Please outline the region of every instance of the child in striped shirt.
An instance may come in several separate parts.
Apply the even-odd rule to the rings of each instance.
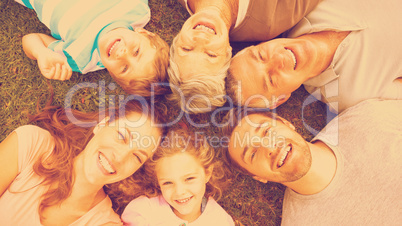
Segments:
[[[157,35],[142,28],[150,21],[150,11],[147,0],[21,0],[14,0],[34,10],[41,22],[49,28],[52,36],[36,33],[25,35],[22,41],[24,51],[29,58],[37,60],[40,71],[47,79],[67,80],[72,76],[72,70],[83,74],[106,68],[115,81],[128,93],[149,96],[153,94],[163,94],[167,89],[161,86],[152,87],[152,83],[159,82],[165,82],[169,48],[166,42]]]

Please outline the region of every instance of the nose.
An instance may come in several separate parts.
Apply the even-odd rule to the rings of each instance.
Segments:
[[[268,159],[269,158],[271,157],[271,156],[274,152],[274,148],[272,147],[265,147],[264,149],[264,153]]]
[[[175,194],[178,198],[179,197],[185,193],[185,185],[181,183],[177,183],[175,187]]]
[[[268,60],[268,67],[269,67],[273,70],[279,70],[284,68],[284,58],[283,54],[275,53],[271,55]]]
[[[126,47],[122,47],[118,49],[116,53],[117,60],[118,59],[119,59],[123,57],[127,54],[127,49]]]
[[[197,43],[198,44],[205,44],[209,42],[210,40],[208,36],[206,34],[202,33],[195,33],[193,37],[192,38],[193,42]]]
[[[124,162],[124,161],[132,156],[133,151],[126,147],[120,146],[116,146],[114,152],[114,156],[117,162],[120,163]]]
[[[270,131],[261,141],[260,148],[262,148],[262,150],[265,156],[268,158],[275,152],[275,142],[273,137],[273,133],[272,135]]]

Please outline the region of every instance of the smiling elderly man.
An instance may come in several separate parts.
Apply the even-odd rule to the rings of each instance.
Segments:
[[[285,102],[290,96],[292,92],[302,85],[319,100],[328,103],[332,111],[339,112],[364,100],[373,98],[402,99],[402,43],[399,39],[402,35],[400,12],[402,1],[398,0],[389,0],[381,4],[376,0],[323,0],[320,4],[285,35],[287,38],[276,39],[246,48],[237,54],[232,60],[226,83],[227,93],[235,103],[256,107],[267,107],[274,108]]]
[[[248,114],[242,118],[232,117],[234,123],[223,129],[230,140],[226,154],[227,159],[234,167],[260,181],[264,183],[268,181],[277,182],[288,187],[285,193],[283,208],[282,225],[396,225],[402,223],[402,201],[400,195],[402,188],[401,178],[402,166],[402,155],[401,151],[402,143],[402,100],[367,100],[346,110],[329,123],[311,142],[307,142],[295,131],[293,126],[286,120],[274,115],[260,112]]]

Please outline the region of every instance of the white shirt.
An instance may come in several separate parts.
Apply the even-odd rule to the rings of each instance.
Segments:
[[[402,99],[402,83],[394,80],[402,76],[402,43],[400,39],[402,35],[402,21],[400,17],[400,9],[402,9],[402,0],[388,0],[381,3],[375,0],[323,0],[316,8],[296,25],[286,37],[293,38],[305,34],[327,30],[344,31],[352,31],[343,41],[336,50],[333,60],[329,68],[319,75],[309,80],[304,83],[306,90],[311,93],[318,99],[327,103],[332,111],[339,112],[364,100],[373,98],[396,99]]]

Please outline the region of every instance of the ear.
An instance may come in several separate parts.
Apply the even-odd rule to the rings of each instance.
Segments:
[[[144,29],[145,28],[137,27],[134,29],[134,31],[139,33],[142,34],[146,34],[150,36],[155,36],[155,34],[149,31]]]
[[[260,178],[259,176],[252,176],[253,179],[263,183],[267,183],[268,181],[268,180]]]
[[[276,99],[275,103],[274,103],[268,108],[273,109],[275,109],[276,108],[287,101],[290,98],[291,94],[284,94],[282,95],[281,95],[277,98]]]
[[[214,166],[212,163],[205,171],[206,179],[205,183],[209,182],[210,178],[211,178]]]
[[[285,125],[289,127],[293,130],[295,130],[295,126],[291,123],[285,119],[277,115],[275,116],[280,119]]]
[[[93,133],[96,134],[100,129],[101,128],[105,126],[106,126],[106,125],[109,121],[110,117],[108,116],[107,116],[95,126],[93,130]]]

